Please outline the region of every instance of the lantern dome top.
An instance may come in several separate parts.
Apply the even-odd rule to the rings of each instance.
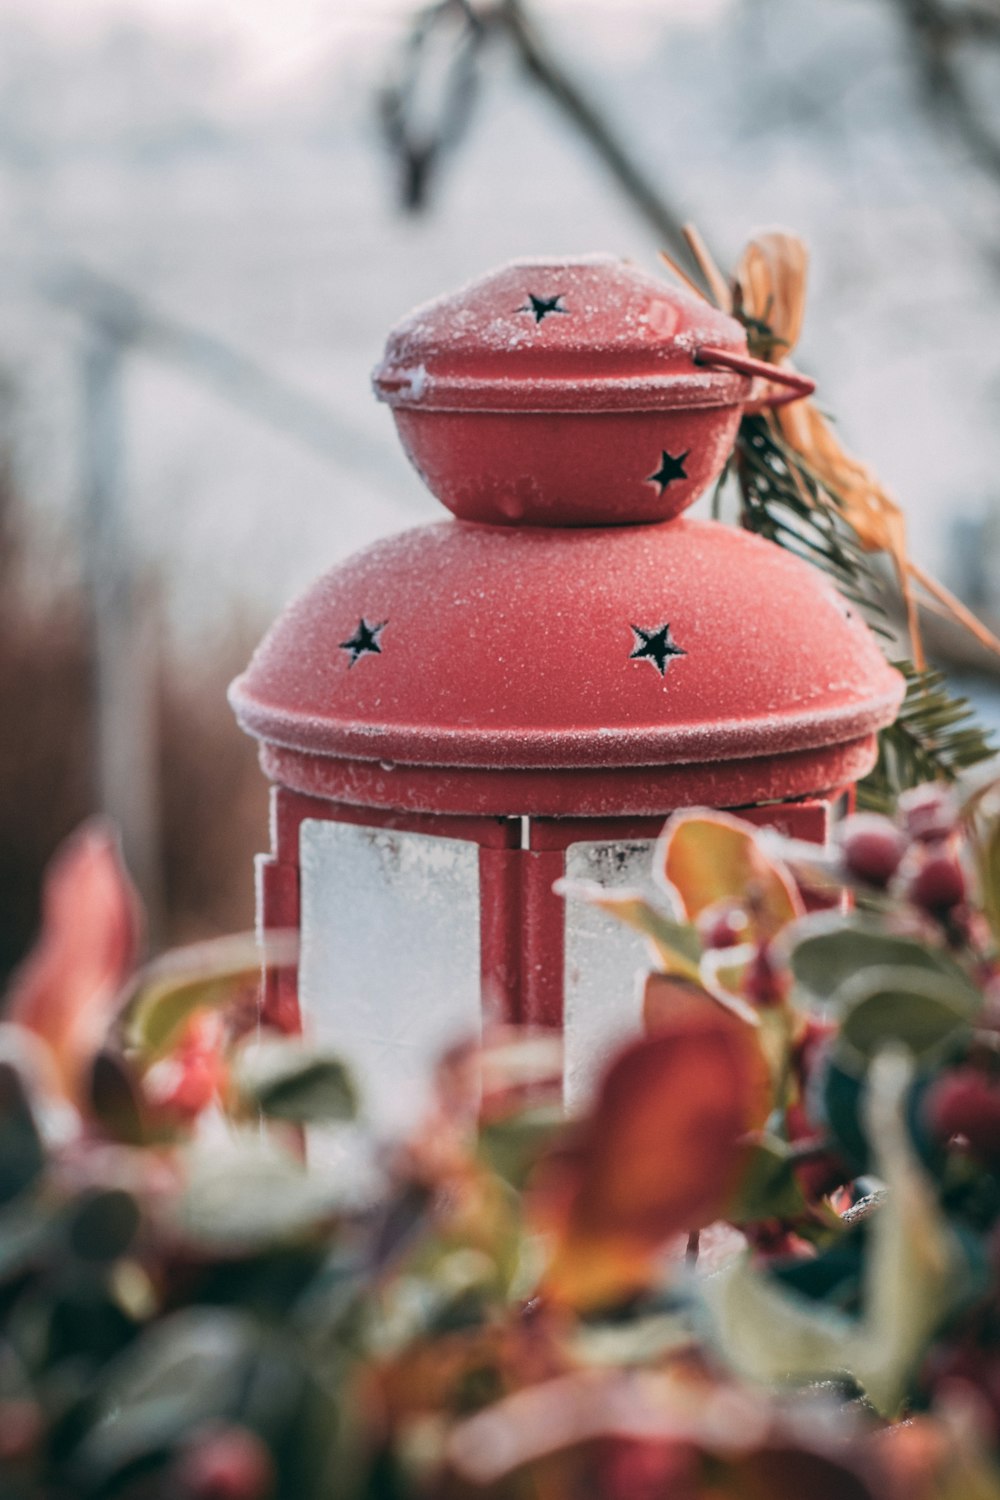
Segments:
[[[568,531],[562,527],[498,527],[445,522],[381,541],[328,573],[279,618],[230,692],[241,726],[264,741],[264,764],[280,781],[344,800],[452,811],[534,814],[607,809],[651,811],[693,800],[724,806],[818,791],[863,773],[874,761],[874,732],[895,717],[903,681],[885,662],[873,637],[833,587],[808,564],[737,528],[685,519],[665,524]]]
[[[426,410],[575,411],[637,410],[728,405],[742,400],[750,385],[745,377],[731,371],[700,368],[695,357],[704,346],[744,355],[748,345],[741,325],[703,301],[609,254],[567,259],[523,259],[511,263],[458,290],[416,309],[391,330],[383,359],[372,375],[377,396],[392,406]]]

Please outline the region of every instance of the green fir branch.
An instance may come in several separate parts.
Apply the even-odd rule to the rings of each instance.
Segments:
[[[871,554],[865,550],[835,495],[823,484],[800,455],[782,437],[774,421],[764,414],[751,414],[741,421],[736,444],[735,471],[742,503],[740,524],[746,529],[763,536],[823,570],[879,635],[891,640],[884,600],[885,582]]]
[[[845,598],[857,608],[880,639],[888,658],[894,641],[886,610],[887,580],[846,517],[841,500],[783,438],[774,419],[762,414],[752,414],[741,420],[733,466],[741,498],[740,524],[823,570]],[[908,661],[895,662],[907,681],[906,695],[896,722],[880,733],[878,761],[873,771],[859,786],[859,806],[888,810],[902,790],[935,778],[953,782],[962,771],[992,757],[997,751],[966,699],[951,694],[942,673],[934,669],[919,671]]]
[[[934,779],[953,781],[965,770],[997,754],[987,732],[976,722],[975,713],[967,700],[952,694],[942,673],[934,669],[919,671],[906,660],[893,663],[906,679],[906,694],[896,721],[880,733],[877,766],[858,786],[858,806],[868,809],[889,812],[900,790]]]

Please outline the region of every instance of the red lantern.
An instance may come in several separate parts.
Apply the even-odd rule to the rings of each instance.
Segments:
[[[567,1095],[577,1097],[610,1041],[638,1024],[636,939],[597,910],[555,896],[552,883],[566,874],[614,885],[644,883],[652,843],[670,811],[690,804],[742,809],[806,838],[824,839],[832,808],[875,761],[876,731],[894,718],[904,688],[863,623],[816,570],[763,540],[715,522],[675,518],[723,469],[744,407],[762,390],[739,323],[619,261],[517,262],[417,312],[395,329],[374,379],[377,394],[391,406],[405,449],[431,488],[458,517],[380,542],[325,575],[277,621],[230,693],[240,725],[260,739],[262,767],[273,782],[273,852],[260,863],[259,918],[264,928],[301,927],[300,972],[271,979],[265,1019],[288,1028],[304,1020],[356,1064],[378,1117],[389,1123],[413,1110],[412,1084],[442,1047],[489,1016],[565,1030]]]

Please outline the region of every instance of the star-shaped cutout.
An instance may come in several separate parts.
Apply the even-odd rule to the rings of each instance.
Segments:
[[[542,298],[529,293],[527,302],[516,311],[530,313],[535,317],[536,325],[541,323],[546,316],[552,313],[564,314],[568,313],[568,309],[559,305],[562,301],[563,293],[547,298]]]
[[[378,638],[388,622],[384,621],[377,624],[370,624],[362,617],[352,636],[339,644],[339,648],[349,652],[351,657],[349,667],[354,665],[360,657],[366,654],[382,654]]]
[[[658,470],[647,477],[647,482],[659,484],[661,495],[670,483],[677,479],[684,479],[688,477],[683,466],[686,459],[689,455],[690,450],[686,450],[676,457],[671,456],[666,450],[661,450],[662,455],[661,464]]]
[[[634,625],[630,626],[636,638],[629,660],[647,659],[656,669],[661,677],[665,676],[666,669],[671,658],[682,656],[687,654],[672,638],[670,633],[671,627],[669,623],[654,629],[648,629]]]

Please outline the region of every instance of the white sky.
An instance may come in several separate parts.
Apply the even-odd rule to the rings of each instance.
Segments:
[[[203,0],[0,0],[0,16],[21,16],[64,36],[83,35],[101,28],[114,17],[144,19],[157,28],[236,37],[260,60],[285,61],[310,53],[317,45],[327,49],[361,31],[393,26],[417,8],[417,0],[291,0],[216,0],[208,7]],[[539,21],[571,10],[599,18],[603,13],[610,25],[618,25],[629,14],[682,16],[692,22],[710,23],[729,0],[535,0],[533,10]]]
[[[326,70],[339,53],[375,41],[381,51],[426,0],[212,0],[207,6],[204,0],[0,0],[0,19],[18,19],[65,42],[98,34],[118,18],[148,25],[151,31],[215,41],[232,54],[225,94],[229,105],[251,104],[260,97],[293,91],[319,69]],[[712,24],[732,0],[532,0],[531,12],[544,28],[547,20],[555,27],[569,19],[586,29],[588,47],[609,58],[643,54],[651,31],[665,15],[692,25]]]

